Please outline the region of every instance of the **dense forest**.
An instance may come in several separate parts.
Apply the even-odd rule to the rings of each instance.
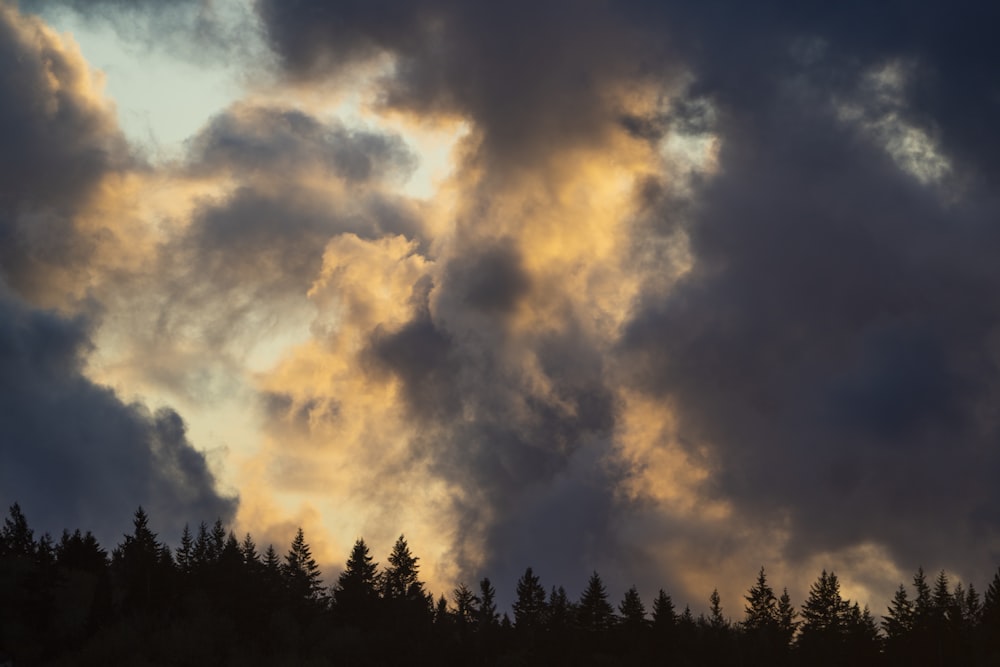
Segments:
[[[842,597],[836,573],[822,571],[801,607],[771,587],[763,568],[744,596],[739,620],[726,616],[717,590],[710,594],[710,614],[694,616],[687,606],[681,611],[662,589],[648,608],[633,586],[616,604],[595,571],[578,601],[570,600],[562,586],[545,587],[529,566],[518,581],[511,615],[498,613],[495,588],[486,577],[473,588],[464,584],[435,599],[420,579],[418,561],[401,535],[382,567],[375,561],[363,539],[357,540],[338,579],[327,589],[301,528],[283,555],[270,546],[261,550],[249,534],[239,539],[220,522],[186,530],[175,550],[157,539],[142,508],[136,511],[131,532],[109,554],[90,533],[65,532],[57,542],[47,535],[36,538],[18,504],[13,505],[0,533],[0,665],[345,665],[416,664],[525,665],[536,664],[793,665],[1000,665],[1000,570],[981,597],[972,585],[951,584],[944,572],[930,578],[918,569],[909,588],[901,583],[878,622],[872,611]]]

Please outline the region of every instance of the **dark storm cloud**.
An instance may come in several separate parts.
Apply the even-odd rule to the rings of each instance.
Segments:
[[[0,286],[0,399],[0,500],[5,506],[19,501],[35,528],[57,534],[65,527],[92,529],[106,545],[116,544],[121,527],[139,504],[147,508],[164,538],[175,541],[185,522],[218,517],[232,519],[237,501],[219,494],[203,454],[193,449],[186,437],[183,419],[168,407],[152,413],[139,404],[125,405],[110,389],[96,385],[82,375],[83,356],[90,347],[88,322],[83,318],[68,319],[51,312],[31,308]]]
[[[686,230],[695,267],[668,297],[652,289],[642,295],[615,357],[629,383],[676,406],[682,443],[708,444],[714,473],[708,485],[750,523],[787,515],[793,520],[789,551],[795,558],[872,541],[886,546],[903,569],[934,561],[982,580],[1000,555],[998,528],[982,518],[998,516],[995,401],[1000,398],[996,339],[1000,319],[996,180],[1000,154],[1000,93],[994,80],[1000,48],[992,33],[1000,10],[986,3],[947,4],[656,2],[597,3],[339,2],[259,0],[257,6],[272,48],[295,78],[320,78],[386,52],[396,57],[395,68],[383,83],[383,102],[404,111],[461,113],[484,137],[475,156],[502,177],[508,168],[533,164],[576,144],[597,145],[613,128],[650,143],[674,134],[714,133],[721,143],[714,175],[693,180],[693,192],[678,193],[649,178],[642,190],[646,216],[637,232]],[[514,400],[528,383],[501,360],[505,318],[527,289],[510,257],[479,254],[469,242],[431,301],[439,306],[385,343],[383,358],[416,391],[420,374],[401,350],[415,349],[447,350],[463,404],[476,421],[447,428],[439,460],[500,515],[489,523],[491,556],[518,549],[540,532],[511,499],[538,480],[541,499],[590,439],[604,434],[615,419],[595,345],[582,340],[569,361],[558,354],[573,336],[530,349],[549,361],[544,374],[573,405],[596,396],[596,423],[584,424],[560,402]],[[619,83],[670,82],[683,70],[690,78],[685,96],[672,101],[670,114],[629,114],[615,99]],[[615,474],[578,496],[595,502],[521,501],[557,526],[566,507],[587,507],[596,520],[575,530],[605,536]],[[894,156],[885,133],[921,133],[951,165],[941,178],[906,172],[906,162],[928,163],[929,155]],[[877,80],[886,68],[899,67],[899,82]],[[569,453],[550,446],[568,428]],[[499,315],[484,328],[476,308]]]
[[[621,111],[609,88],[621,80],[666,79],[674,74],[669,67],[649,68],[650,60],[658,57],[662,49],[660,38],[622,22],[601,2],[520,2],[502,3],[429,0],[422,2],[341,2],[260,0],[257,5],[268,39],[290,75],[302,78],[321,78],[382,53],[389,53],[398,58],[394,70],[383,83],[383,102],[389,106],[416,112],[455,112],[471,119],[483,134],[484,147],[478,156],[493,164],[514,167],[534,166],[556,155],[552,152],[573,144],[594,145],[606,138],[610,120]]]
[[[715,104],[721,148],[718,175],[697,189],[695,211],[687,222],[696,267],[667,299],[645,298],[624,339],[625,356],[645,389],[676,401],[683,439],[711,444],[719,473],[713,481],[717,495],[733,500],[750,518],[788,514],[794,521],[789,553],[796,557],[871,541],[887,546],[903,570],[932,561],[983,580],[1000,556],[1000,533],[973,518],[1000,506],[1000,495],[990,481],[1000,465],[995,444],[999,434],[991,409],[999,394],[996,329],[1000,323],[1000,274],[994,260],[1000,247],[997,198],[985,186],[995,168],[997,132],[986,127],[986,117],[995,115],[996,91],[987,74],[1000,59],[994,40],[978,39],[984,18],[925,4],[897,15],[887,9],[866,13],[862,28],[849,21],[861,8],[839,5],[780,14],[733,7],[732,21],[695,10],[647,14],[692,30],[701,45],[689,54],[696,78],[692,89]],[[914,81],[903,85],[895,121],[911,123],[933,137],[953,168],[941,183],[926,183],[903,169],[873,132],[838,115],[838,98],[877,110],[880,90],[863,83],[865,75],[896,60],[913,64]],[[666,201],[660,215],[667,219],[675,202]],[[976,142],[966,135],[969,126],[981,129]],[[803,42],[813,44],[809,57],[802,56]],[[960,112],[948,99],[965,102]],[[746,30],[730,31],[745,19]],[[960,39],[960,25],[972,31]]]
[[[55,273],[81,271],[93,252],[95,239],[75,228],[74,215],[108,172],[125,166],[130,160],[123,137],[114,126],[110,115],[90,93],[86,67],[36,21],[22,19],[14,10],[0,2],[0,97],[4,102],[0,107],[0,180],[0,275],[16,290],[33,296],[45,292]]]

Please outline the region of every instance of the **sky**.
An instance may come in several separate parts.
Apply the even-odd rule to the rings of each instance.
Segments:
[[[596,569],[616,600],[634,583],[647,601],[661,588],[697,612],[717,586],[725,613],[737,620],[760,567],[799,604],[822,569],[837,571],[845,594],[882,613],[894,589],[920,567],[984,588],[1000,563],[1000,154],[1000,45],[991,34],[1000,10],[982,2],[841,3],[601,0],[519,2],[299,0],[0,0],[0,475],[0,504],[19,502],[36,531],[91,530],[111,548],[141,503],[161,537],[175,545],[185,523],[223,521],[283,551],[300,525],[330,579],[362,536],[380,561],[403,532],[436,594],[489,575],[507,604],[525,567],[576,597]]]

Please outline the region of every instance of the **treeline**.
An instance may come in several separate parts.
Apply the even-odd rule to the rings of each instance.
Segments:
[[[670,596],[661,589],[648,609],[634,586],[615,604],[595,571],[578,601],[570,600],[562,586],[545,587],[529,567],[519,579],[511,615],[498,613],[495,588],[487,577],[472,588],[464,584],[436,600],[420,580],[418,562],[401,535],[383,566],[376,563],[363,539],[357,541],[338,580],[327,590],[301,528],[283,555],[270,546],[261,551],[249,534],[239,539],[220,522],[185,531],[175,551],[159,540],[142,508],[135,513],[132,531],[108,554],[90,533],[64,532],[58,543],[46,535],[37,539],[18,505],[13,505],[0,533],[0,665],[367,665],[400,664],[521,665],[539,664],[788,665],[1000,665],[1000,570],[981,597],[972,585],[951,584],[943,571],[932,581],[919,569],[909,589],[901,584],[878,623],[870,610],[843,598],[836,574],[823,571],[800,607],[793,605],[786,590],[777,596],[763,568],[738,605],[738,621],[726,614],[717,591],[711,592],[709,613],[694,616],[688,607],[678,610]]]

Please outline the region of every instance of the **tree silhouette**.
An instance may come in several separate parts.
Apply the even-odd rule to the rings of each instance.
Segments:
[[[577,612],[578,625],[586,632],[595,633],[606,631],[612,626],[614,619],[613,609],[607,598],[607,592],[599,574],[595,571],[588,580],[588,584],[579,602]]]
[[[164,551],[164,546],[157,541],[157,535],[151,531],[148,525],[148,517],[141,506],[134,513],[133,533],[124,535],[124,541],[114,549],[112,557],[112,569],[122,594],[124,607],[133,611],[150,611],[162,609],[165,602],[165,594],[164,587],[168,580],[167,574],[172,567],[172,563],[169,559],[169,551]]]
[[[646,618],[646,611],[636,587],[633,585],[626,592],[618,608],[621,616],[623,626],[634,631],[638,631],[646,626],[648,622]]]
[[[321,598],[322,587],[321,582],[321,574],[318,566],[311,554],[311,549],[305,540],[303,528],[299,527],[286,555],[282,570],[288,588],[294,600],[317,601]]]
[[[528,567],[517,583],[516,592],[517,596],[512,608],[514,615],[514,625],[520,631],[532,631],[540,627],[545,620],[546,604],[546,593],[540,582],[539,578],[533,573],[532,568]]]
[[[799,651],[807,661],[812,661],[816,664],[841,664],[844,659],[844,647],[846,636],[849,605],[841,596],[839,581],[835,573],[823,570],[818,580],[811,585],[809,595],[802,608],[802,623],[798,643]]]
[[[481,631],[495,628],[499,622],[499,616],[496,606],[496,593],[495,589],[488,578],[484,577],[480,582],[479,606],[477,614],[478,623]]]
[[[338,616],[346,622],[353,621],[363,626],[369,626],[373,621],[379,595],[378,590],[379,580],[377,563],[375,563],[364,540],[359,538],[355,543],[346,564],[345,570],[340,574],[333,591],[333,598]]]

